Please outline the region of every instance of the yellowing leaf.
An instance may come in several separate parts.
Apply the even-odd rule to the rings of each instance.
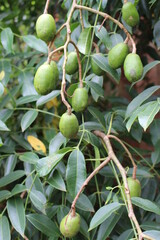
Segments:
[[[42,142],[37,138],[33,136],[28,136],[27,139],[28,141],[34,150],[35,149],[37,151],[42,151],[40,152],[46,153],[46,148],[44,144],[42,143],[44,142]]]
[[[59,100],[58,102],[57,98],[55,98],[46,103],[47,109],[49,109],[53,107],[57,108],[59,104]]]
[[[5,73],[6,72],[2,71],[0,73],[0,81],[5,77]]]

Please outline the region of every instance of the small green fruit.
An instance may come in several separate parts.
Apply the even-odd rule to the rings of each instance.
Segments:
[[[66,68],[66,73],[70,75],[71,75],[77,72],[78,68],[78,64],[77,53],[75,52],[70,52],[67,57]]]
[[[41,95],[45,95],[49,93],[55,89],[59,76],[58,68],[57,67],[56,63],[52,61],[50,64],[46,63],[45,63],[39,67],[35,75],[34,82],[34,86],[37,92]]]
[[[139,56],[140,55],[133,53],[129,53],[131,54],[128,54],[124,62],[124,73],[129,82],[134,82],[138,80],[142,77],[143,71],[143,65]]]
[[[62,115],[59,123],[59,127],[60,131],[64,136],[65,137],[70,139],[71,138],[75,137],[77,135],[79,127],[78,121],[76,116],[72,113],[69,115],[67,112]]]
[[[88,101],[88,93],[86,88],[77,88],[74,92],[72,99],[72,106],[76,113],[77,112],[81,112],[87,107]]]
[[[122,8],[122,17],[127,24],[132,27],[133,27],[139,23],[139,15],[137,10],[135,6],[130,2],[128,2],[124,4]]]
[[[108,62],[110,66],[114,69],[120,68],[123,63],[129,51],[128,46],[128,45],[124,43],[120,43],[116,45],[109,51],[108,58]]]
[[[98,53],[94,54],[91,58],[91,66],[93,73],[99,76],[105,75],[104,74],[104,70],[101,69],[95,61],[94,58],[100,56],[104,56],[100,53]]]
[[[130,178],[127,178],[128,185],[130,193],[130,197],[132,198],[133,197],[140,197],[141,195],[141,185],[138,179],[133,179],[132,177],[128,177]],[[123,192],[125,195],[124,183],[123,185]]]
[[[54,19],[52,16],[53,15],[47,14],[42,14],[42,16],[41,14],[37,20],[36,25],[36,30],[38,38],[42,39],[44,41],[47,43],[53,39],[55,35],[56,31],[56,27]]]
[[[76,215],[74,217],[70,214],[65,216],[62,220],[60,224],[60,230],[64,237],[68,238],[72,238],[72,237],[76,236],[80,229],[80,215],[76,213]]]

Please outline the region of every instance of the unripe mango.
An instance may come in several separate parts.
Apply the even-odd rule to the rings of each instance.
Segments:
[[[131,54],[128,54],[124,62],[124,72],[125,76],[128,80],[130,82],[134,82],[138,80],[142,77],[143,71],[143,65],[140,58],[138,54],[133,53],[129,53]]]
[[[100,53],[98,53],[94,54],[91,58],[91,66],[93,73],[97,75],[97,76],[101,76],[104,75],[104,70],[101,69],[95,61],[94,58],[94,56],[104,56]]]
[[[37,20],[36,25],[36,30],[38,38],[39,38],[46,42],[47,43],[53,39],[55,35],[56,31],[56,27],[54,17],[53,19],[52,15],[48,14],[42,14],[42,16],[41,14]]]
[[[72,106],[76,113],[77,112],[81,112],[86,108],[88,101],[88,93],[86,88],[77,88],[74,92],[72,99]]]
[[[78,68],[78,64],[77,53],[75,52],[70,52],[67,57],[67,60],[65,68],[66,69],[66,73],[70,75],[71,75],[77,72]]]
[[[73,138],[77,135],[79,127],[78,121],[76,116],[72,113],[69,115],[67,112],[62,115],[59,123],[59,127],[60,131],[63,135],[65,137],[71,139],[69,138]]]
[[[127,178],[128,185],[130,193],[130,197],[132,198],[133,197],[140,197],[141,195],[141,185],[139,180],[137,179],[133,179],[132,177],[128,177],[130,178]],[[123,186],[123,191],[125,195],[124,183]]]
[[[132,27],[133,27],[139,23],[139,15],[137,10],[135,6],[130,2],[128,2],[124,4],[122,8],[122,17],[127,24]]]
[[[72,216],[72,214],[66,215],[62,220],[60,224],[60,230],[64,237],[69,238],[74,238],[72,237],[76,236],[80,229],[80,215],[76,213],[75,216]]]
[[[129,51],[128,46],[128,45],[124,43],[120,43],[116,45],[109,51],[108,56],[108,62],[110,66],[114,69],[120,68],[123,63]]]

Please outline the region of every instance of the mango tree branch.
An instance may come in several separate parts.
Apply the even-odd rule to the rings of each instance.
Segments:
[[[80,9],[80,18],[82,29],[83,31],[84,29],[84,25],[82,13],[82,9]],[[80,0],[80,5],[82,5],[82,0]]]
[[[109,155],[108,157],[90,174],[81,187],[74,200],[72,203],[71,209],[74,213],[75,211],[75,206],[78,199],[80,195],[84,189],[88,184],[91,179],[105,166],[108,164],[111,159]]]
[[[109,15],[103,12],[99,11],[95,9],[94,9],[84,6],[76,4],[75,3],[75,8],[85,10],[99,15],[105,18],[105,19],[107,18],[114,22],[116,24],[124,31],[127,36],[128,40],[129,38],[132,44],[132,53],[136,53],[136,45],[133,39],[130,34],[127,30],[123,25],[121,22],[120,24],[120,22]]]
[[[138,222],[133,210],[133,208],[131,200],[130,193],[127,180],[127,175],[124,168],[123,167],[116,156],[112,148],[112,146],[109,139],[108,135],[106,135],[102,132],[98,131],[94,131],[94,134],[102,139],[106,146],[108,150],[108,155],[113,161],[119,170],[121,174],[123,181],[124,184],[127,201],[128,209],[128,214],[129,218],[133,221],[137,230],[138,235],[138,239],[141,240],[146,239],[150,240],[154,240],[154,239],[144,234],[143,233]]]
[[[133,176],[132,174],[133,179],[137,179],[136,178],[137,165],[136,165],[134,160],[130,152],[123,142],[117,137],[113,135],[107,135],[109,139],[110,138],[114,139],[118,142],[119,142],[124,149],[128,155],[132,163],[133,167]]]

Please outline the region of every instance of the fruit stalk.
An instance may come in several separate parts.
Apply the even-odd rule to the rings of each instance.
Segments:
[[[80,19],[82,28],[82,32],[84,30],[84,26],[82,13],[82,9],[80,9]],[[82,0],[80,0],[80,5],[82,5]]]
[[[50,1],[51,0],[47,0],[46,3],[44,10],[44,14],[47,14],[48,13],[48,9]]]
[[[128,156],[130,159],[132,163],[133,167],[133,171],[132,178],[135,179],[136,179],[136,177],[137,165],[136,165],[134,160],[130,152],[123,142],[117,137],[113,135],[107,135],[109,139],[110,138],[114,139],[118,142],[119,142],[124,149],[128,155]]]
[[[75,6],[75,8],[84,10],[100,15],[106,19],[107,18],[114,22],[116,24],[124,31],[127,36],[127,40],[126,40],[127,42],[129,38],[132,44],[132,53],[136,53],[136,45],[133,39],[125,27],[120,22],[109,15],[103,12],[99,11],[95,9],[94,9],[84,6],[76,4],[75,4],[74,8]]]

